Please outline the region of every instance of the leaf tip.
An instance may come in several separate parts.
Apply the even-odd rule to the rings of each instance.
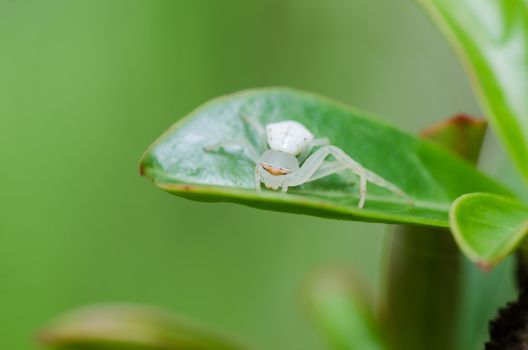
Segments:
[[[140,176],[145,176],[145,166],[143,162],[140,162],[139,167],[139,172]]]
[[[477,264],[478,268],[479,267],[481,271],[485,272],[489,272],[492,270],[493,266],[493,264],[489,262],[485,261],[481,261],[477,262]]]
[[[140,176],[144,177],[150,180],[153,180],[151,171],[159,164],[155,158],[150,153],[146,152],[141,158],[139,164],[139,172]]]
[[[458,113],[447,119],[433,125],[421,131],[420,134],[423,138],[429,138],[437,134],[442,130],[454,127],[458,129],[462,129],[470,127],[478,127],[487,128],[487,121],[484,119],[471,116],[465,113]]]
[[[487,121],[484,119],[476,117],[470,116],[469,114],[463,113],[459,113],[455,115],[447,122],[451,124],[466,125],[486,125]]]

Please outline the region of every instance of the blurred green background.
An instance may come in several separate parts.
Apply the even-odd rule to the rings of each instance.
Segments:
[[[383,274],[384,226],[331,220],[262,211],[234,205],[195,203],[163,193],[138,175],[138,161],[144,149],[170,125],[209,98],[247,88],[265,86],[289,86],[321,93],[376,113],[412,133],[457,111],[479,113],[464,73],[445,42],[412,0],[91,0],[0,0],[0,349],[35,349],[34,332],[56,314],[87,303],[114,301],[137,302],[158,305],[228,331],[270,350],[325,348],[311,325],[302,304],[302,286],[311,272],[321,266],[336,263],[352,266],[377,295]],[[270,223],[279,228],[275,233],[264,227]]]

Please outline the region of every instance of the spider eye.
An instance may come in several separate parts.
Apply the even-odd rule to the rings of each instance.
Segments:
[[[265,163],[260,162],[259,165],[269,173],[272,175],[276,176],[285,175],[291,172],[291,170],[287,168],[281,167],[273,167],[272,165]]]

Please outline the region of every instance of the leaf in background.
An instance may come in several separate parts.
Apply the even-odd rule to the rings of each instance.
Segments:
[[[42,344],[53,349],[84,350],[184,350],[248,350],[248,348],[238,344],[233,340],[227,337],[201,328],[158,309],[134,305],[108,305],[91,306],[64,315],[39,334],[39,338]]]
[[[480,99],[492,122],[524,177],[528,181],[528,15],[528,0],[419,0],[425,7],[444,33],[454,45],[469,70]]]
[[[478,172],[465,162],[453,156],[437,146],[402,132],[360,111],[354,110],[342,104],[319,96],[287,89],[264,89],[248,91],[220,98],[206,104],[173,126],[148,149],[141,162],[141,172],[163,190],[193,200],[235,202],[266,209],[345,219],[379,222],[401,222],[440,226],[448,226],[448,209],[452,200],[465,193],[480,191],[506,193],[502,187]],[[248,135],[248,130],[241,118],[245,116],[250,116],[262,124],[291,119],[301,122],[318,137],[325,137],[367,168],[398,186],[412,198],[413,203],[373,184],[369,184],[365,208],[358,209],[357,188],[349,174],[334,175],[302,186],[289,189],[287,194],[265,190],[258,194],[254,187],[254,164],[246,158],[241,150],[234,150],[210,153],[204,151],[204,147],[226,140],[238,138]]]
[[[372,313],[372,308],[367,302],[357,283],[344,271],[331,268],[320,273],[312,280],[308,290],[308,299],[311,312],[315,321],[324,333],[334,350],[385,350],[381,335]]]
[[[487,122],[483,119],[479,119],[463,114],[458,114],[426,129],[421,132],[422,137],[431,141],[474,164],[476,164],[479,156],[481,147],[487,128]]]
[[[485,193],[472,193],[460,197],[454,202],[450,212],[450,220],[452,232],[461,250],[472,260],[478,264],[484,269],[489,269],[499,261],[513,252],[523,241],[528,233],[528,206],[515,199],[498,195]]]

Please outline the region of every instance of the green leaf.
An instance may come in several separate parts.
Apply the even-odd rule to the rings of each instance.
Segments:
[[[382,340],[381,332],[373,316],[372,308],[366,300],[365,294],[345,271],[338,269],[324,270],[313,278],[308,289],[308,299],[311,312],[315,321],[324,333],[333,349],[338,350],[382,350],[386,348]]]
[[[470,73],[478,95],[485,110],[520,170],[528,181],[528,4],[528,0],[419,0],[425,7],[454,46],[456,51],[463,60]]]
[[[488,269],[513,252],[523,241],[528,233],[528,205],[509,197],[486,193],[474,193],[461,196],[454,202],[450,212],[450,221],[453,234],[461,250],[472,260],[480,265],[483,269]]]
[[[117,304],[91,306],[71,312],[59,318],[39,334],[39,339],[42,344],[53,349],[84,350],[224,350],[247,350],[248,348],[227,337],[194,325],[188,321],[176,317],[156,308],[135,305]]]
[[[437,146],[402,132],[364,113],[323,97],[287,89],[264,89],[248,91],[213,100],[174,125],[151,146],[141,161],[141,172],[163,190],[193,200],[235,202],[266,209],[344,219],[380,222],[403,222],[439,226],[448,226],[448,209],[452,200],[465,193],[480,191],[506,193],[502,187],[475,170],[471,166]],[[232,149],[216,152],[206,152],[203,148],[222,141],[252,135],[242,119],[248,115],[262,124],[291,119],[299,121],[319,137],[328,137],[333,144],[340,148],[365,167],[401,188],[410,198],[398,196],[387,190],[369,184],[365,208],[359,210],[356,179],[346,172],[321,179],[299,187],[290,188],[286,194],[265,189],[261,194],[255,191],[254,172],[255,164],[248,160],[241,149]]]

